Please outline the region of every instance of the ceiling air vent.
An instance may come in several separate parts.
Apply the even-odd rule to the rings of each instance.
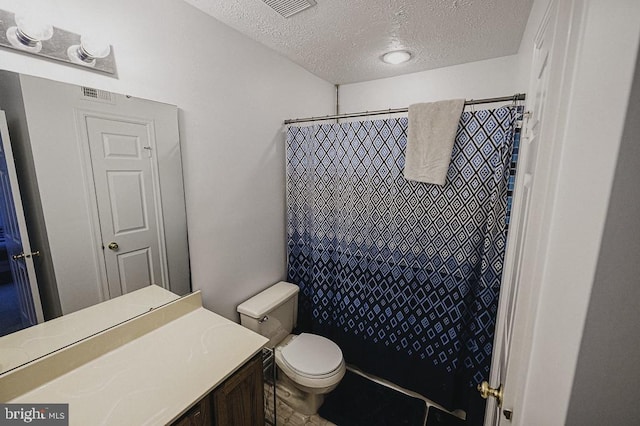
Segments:
[[[112,103],[112,97],[110,92],[93,88],[87,87],[81,87],[82,99],[89,100],[101,102]]]
[[[316,5],[316,0],[263,0],[264,2],[278,13],[284,17],[288,18],[311,7]]]

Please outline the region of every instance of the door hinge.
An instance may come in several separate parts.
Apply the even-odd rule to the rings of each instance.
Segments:
[[[527,111],[523,113],[522,118],[521,124],[522,134],[521,136],[525,137],[528,135],[529,131],[529,121],[532,115],[532,111]]]

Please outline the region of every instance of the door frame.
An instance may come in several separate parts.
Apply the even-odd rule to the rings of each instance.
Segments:
[[[161,275],[161,282],[155,284],[169,290],[168,264],[162,207],[162,198],[160,189],[158,157],[157,153],[155,124],[154,120],[138,117],[126,116],[81,108],[74,108],[77,138],[80,154],[82,158],[82,172],[86,182],[84,186],[88,202],[87,208],[90,213],[90,220],[93,231],[92,236],[92,245],[94,249],[94,258],[98,266],[99,276],[96,277],[101,284],[102,301],[119,296],[111,294],[108,281],[98,206],[88,132],[87,119],[94,118],[124,122],[143,126],[147,129],[149,142],[152,154],[151,171],[153,186],[153,194],[156,201],[154,211],[156,218],[158,231],[160,267]]]

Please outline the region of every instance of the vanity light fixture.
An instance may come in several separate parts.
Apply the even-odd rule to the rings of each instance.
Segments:
[[[52,25],[39,19],[19,14],[15,14],[15,25],[8,28],[6,32],[7,39],[13,47],[33,53],[39,53],[42,49],[42,42],[52,38],[54,31]]]
[[[95,67],[96,59],[106,58],[111,52],[111,48],[109,44],[98,38],[83,35],[81,38],[80,44],[70,46],[67,50],[67,55],[72,62]]]
[[[396,51],[392,51],[385,54],[382,57],[383,62],[388,64],[397,65],[409,61],[412,57],[411,53],[405,50],[398,50]]]
[[[85,35],[81,36],[63,29],[55,27],[39,18],[37,14],[14,13],[0,9],[0,46],[46,58],[55,60],[110,74],[116,74],[115,59],[112,47],[106,42],[97,37]]]

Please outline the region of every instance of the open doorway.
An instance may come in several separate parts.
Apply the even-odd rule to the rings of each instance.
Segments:
[[[0,215],[2,243],[1,245],[3,256],[0,261],[4,278],[0,285],[2,293],[0,300],[0,331],[2,335],[33,325],[43,321],[43,316],[33,260],[33,256],[39,255],[38,251],[32,252],[29,241],[23,207],[8,130],[5,112],[0,110]],[[17,307],[18,317],[14,314]]]
[[[17,287],[11,273],[9,262],[9,257],[6,245],[4,227],[4,219],[0,210],[0,337],[9,334],[24,328],[20,310]]]

